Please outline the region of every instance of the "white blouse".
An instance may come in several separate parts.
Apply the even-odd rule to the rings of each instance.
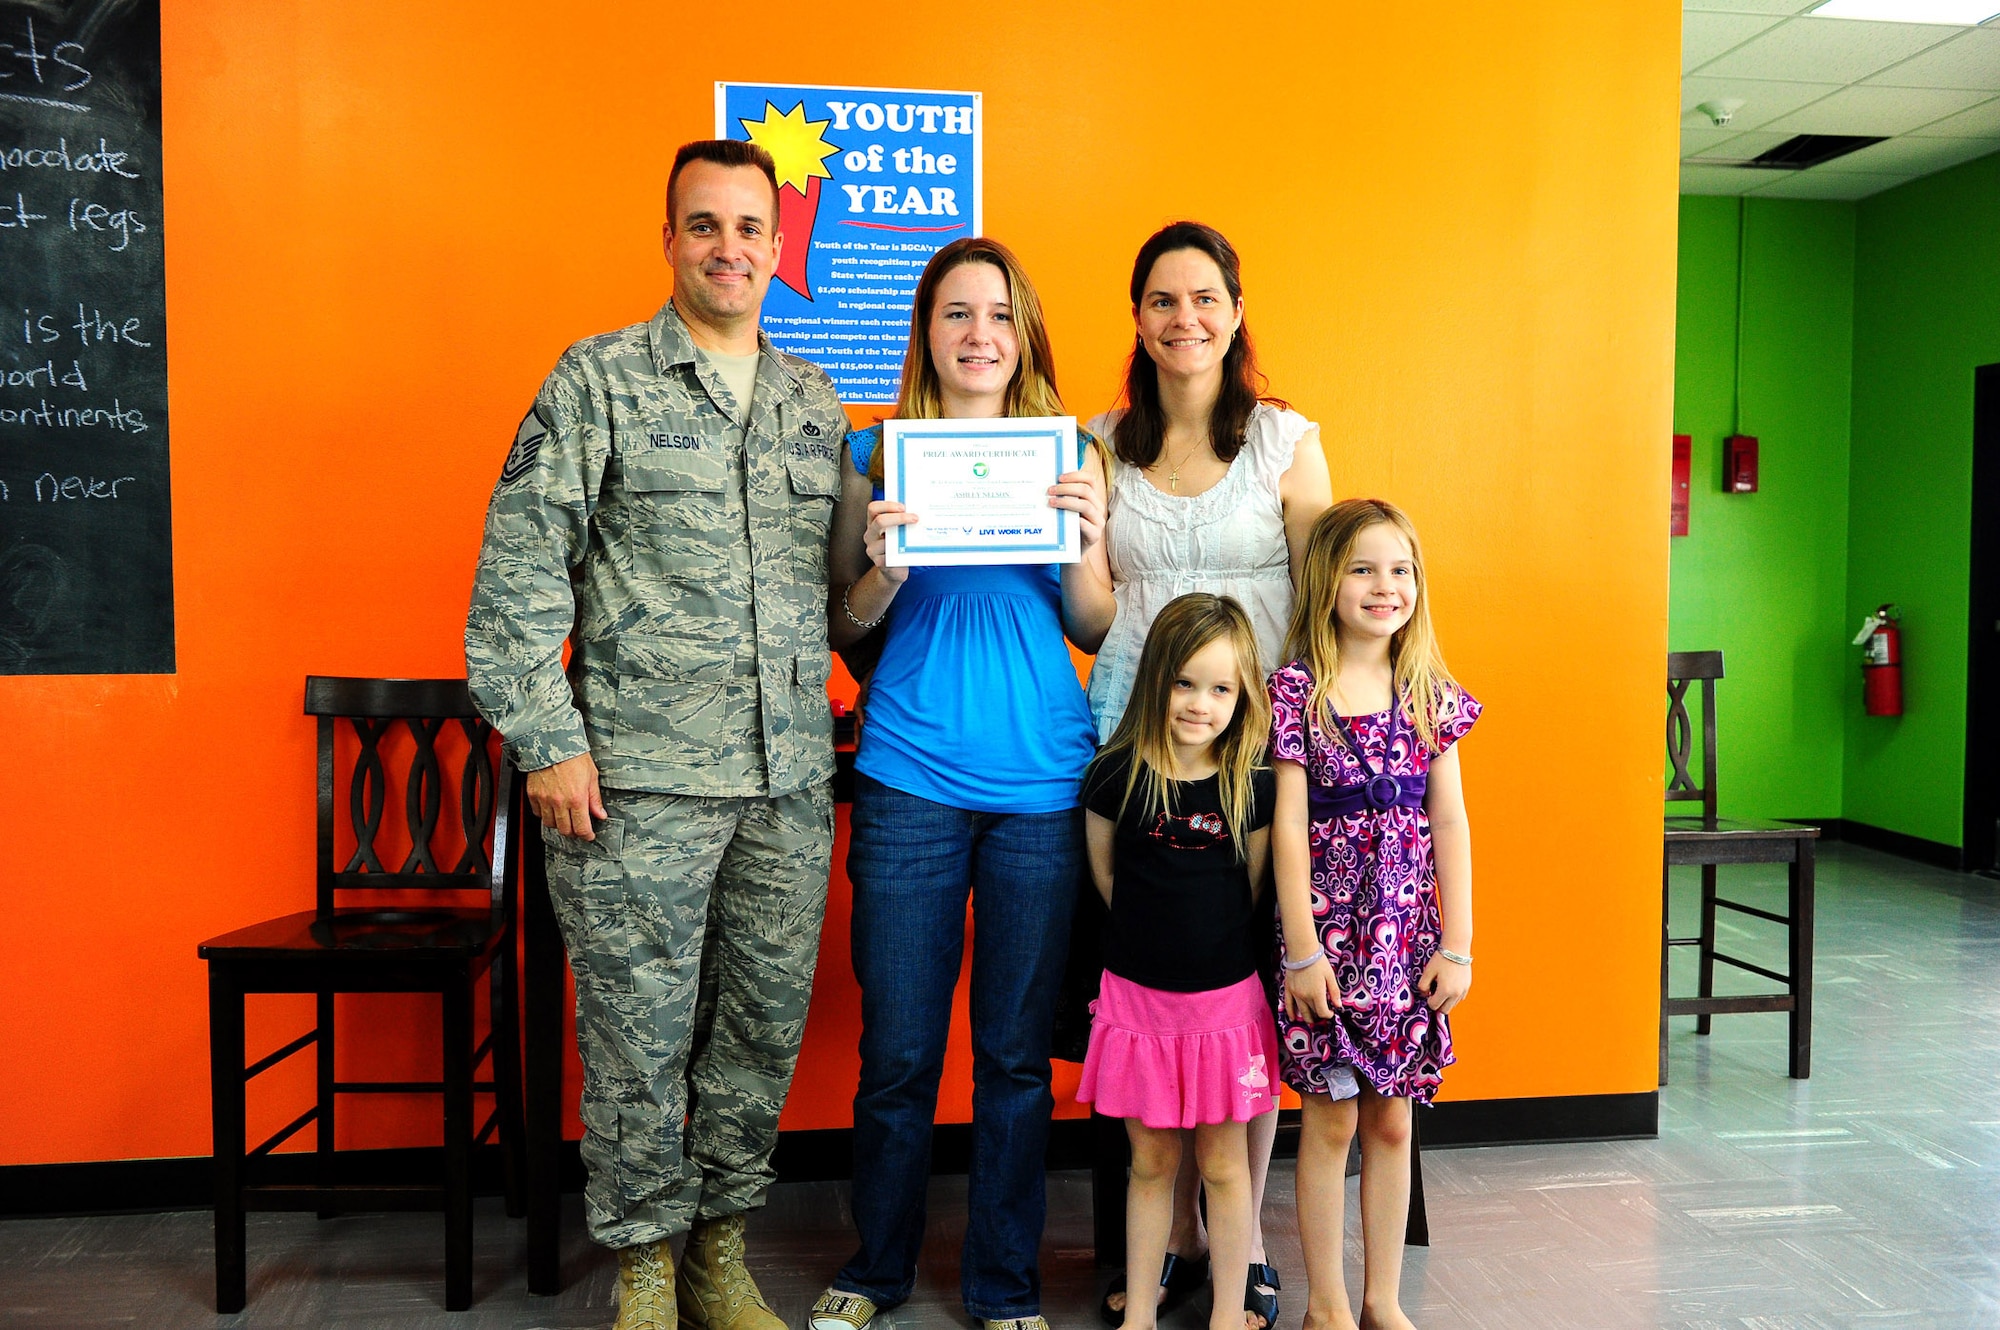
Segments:
[[[1090,673],[1088,697],[1100,744],[1112,735],[1129,700],[1144,639],[1159,611],[1175,597],[1195,590],[1230,596],[1243,605],[1255,630],[1266,675],[1277,668],[1293,600],[1280,485],[1300,439],[1313,424],[1294,411],[1259,403],[1246,425],[1244,446],[1220,482],[1198,495],[1181,496],[1157,490],[1135,466],[1118,465],[1109,492],[1106,543],[1118,609]],[[1122,411],[1091,420],[1088,429],[1108,442]]]

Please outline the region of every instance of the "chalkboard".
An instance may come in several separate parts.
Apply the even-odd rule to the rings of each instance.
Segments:
[[[0,413],[0,674],[171,673],[175,666],[162,210],[158,0],[0,0]]]

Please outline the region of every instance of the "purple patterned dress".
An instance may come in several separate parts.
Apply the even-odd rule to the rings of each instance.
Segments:
[[[1273,716],[1272,759],[1301,762],[1316,793],[1309,828],[1312,906],[1316,930],[1332,964],[1345,1007],[1327,1021],[1290,1021],[1280,1005],[1277,1015],[1284,1081],[1300,1093],[1329,1093],[1329,1077],[1338,1067],[1350,1067],[1380,1094],[1429,1102],[1454,1058],[1447,1018],[1431,1011],[1414,987],[1440,942],[1439,910],[1428,820],[1419,797],[1407,796],[1380,812],[1364,808],[1325,816],[1328,791],[1361,785],[1371,775],[1337,737],[1326,735],[1308,713],[1312,679],[1304,664],[1294,661],[1270,677]],[[1434,758],[1470,730],[1483,708],[1455,686],[1442,698],[1438,716],[1438,753],[1427,752],[1408,723],[1389,711],[1344,718],[1374,772],[1401,778],[1405,790],[1419,790]]]

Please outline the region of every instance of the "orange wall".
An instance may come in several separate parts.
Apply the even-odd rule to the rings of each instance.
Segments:
[[[519,0],[428,6],[181,0],[165,12],[166,227],[180,672],[173,677],[1,678],[0,881],[0,1164],[205,1154],[209,1140],[201,937],[310,903],[311,731],[298,712],[305,672],[426,675],[460,671],[459,635],[486,495],[530,394],[568,340],[648,316],[668,290],[657,240],[665,162],[677,141],[709,134],[716,78],[970,89],[985,93],[986,226],[1019,250],[1044,293],[1070,405],[1082,414],[1108,406],[1130,329],[1122,289],[1135,245],[1160,222],[1190,214],[1223,228],[1244,252],[1249,311],[1276,390],[1323,424],[1337,493],[1381,493],[1408,506],[1427,538],[1443,639],[1456,672],[1490,708],[1465,753],[1477,858],[1479,985],[1459,1017],[1455,1098],[1645,1091],[1654,1087],[1658,913],[1659,679],[1666,613],[1665,468],[1672,372],[1678,4],[1559,0],[1501,10],[1279,2],[1225,27],[1213,5],[1018,0],[1002,22],[892,21],[890,7],[778,5],[680,25],[651,0],[606,0],[589,24]],[[853,1079],[852,998],[840,919],[830,926],[821,997],[788,1126],[839,1125]],[[352,1070],[385,1072],[420,1060],[429,1013],[386,998],[362,1009],[383,1031]],[[354,1144],[428,1139],[427,1112],[392,1103],[346,1116]],[[252,1048],[272,1046],[305,1014],[275,1002],[253,1023]],[[295,1111],[269,1092],[254,1111],[275,1124]]]

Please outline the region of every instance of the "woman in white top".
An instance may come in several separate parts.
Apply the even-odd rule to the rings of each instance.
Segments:
[[[1316,425],[1266,395],[1246,325],[1238,255],[1225,237],[1206,225],[1185,221],[1167,226],[1145,241],[1135,261],[1130,288],[1136,336],[1126,378],[1125,408],[1093,420],[1090,430],[1111,444],[1117,463],[1109,497],[1106,544],[1114,586],[1111,624],[1093,666],[1088,699],[1101,743],[1112,734],[1128,701],[1141,648],[1155,616],[1174,597],[1194,590],[1232,596],[1249,612],[1267,673],[1277,667],[1307,533],[1331,501],[1329,474]],[[1275,1324],[1277,1275],[1268,1265],[1259,1215],[1276,1125],[1276,1111],[1252,1121],[1249,1138],[1253,1184],[1252,1267],[1245,1312],[1248,1330]],[[1197,1178],[1191,1149],[1184,1149],[1162,1297],[1187,1294],[1198,1282],[1206,1241],[1195,1202]],[[1116,1285],[1101,1310],[1114,1324],[1123,1318],[1123,1294]]]

